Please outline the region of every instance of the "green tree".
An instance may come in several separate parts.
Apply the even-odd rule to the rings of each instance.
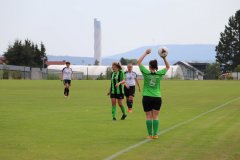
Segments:
[[[225,29],[223,33],[220,33],[220,40],[215,50],[216,50],[216,61],[221,64],[221,65],[225,71],[233,71],[240,63],[240,10],[239,10],[234,14],[236,15],[229,18],[228,26],[225,26]]]
[[[95,60],[94,65],[98,65],[97,66],[101,63],[97,60]]]
[[[120,63],[123,65],[127,65],[128,62],[126,61],[128,60],[122,57],[120,60]]]
[[[221,68],[219,63],[212,63],[214,64],[209,64],[206,69],[205,72],[205,78],[208,79],[218,79],[219,75],[220,77],[221,72]]]
[[[122,65],[126,65],[130,63],[133,63],[131,64],[135,65],[137,64],[137,60],[135,59],[126,59],[122,57],[120,60],[120,62]]]
[[[46,53],[46,49],[43,43],[44,42],[41,42],[40,47],[40,55],[46,55],[45,51]],[[47,66],[45,62],[48,60],[47,56],[42,56],[44,57],[41,57],[42,62],[43,60],[43,68],[46,68]]]
[[[106,79],[104,75],[102,74],[104,73],[100,73],[100,74],[97,78],[97,80],[105,80]]]
[[[137,65],[137,60],[135,59],[128,59],[128,63],[132,63],[133,65]]]
[[[111,67],[107,67],[106,72],[106,79],[110,80],[111,79],[112,71]]]
[[[240,64],[233,70],[236,72],[240,72]]]
[[[37,44],[35,44],[29,40],[28,39],[26,39],[23,44],[22,41],[18,40],[15,41],[13,45],[9,45],[7,50],[4,54],[4,56],[6,59],[6,63],[10,65],[30,66],[33,67],[42,67],[43,61],[43,60],[47,60],[47,57],[45,51],[46,51],[45,47],[42,42],[41,45],[40,50]]]

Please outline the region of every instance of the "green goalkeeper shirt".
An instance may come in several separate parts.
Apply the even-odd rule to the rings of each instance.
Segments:
[[[162,80],[163,76],[166,74],[167,70],[166,68],[161,70],[154,73],[152,73],[142,65],[138,67],[140,68],[140,70],[142,73],[144,80],[144,85],[143,89],[142,96],[159,97],[161,97],[160,80]]]

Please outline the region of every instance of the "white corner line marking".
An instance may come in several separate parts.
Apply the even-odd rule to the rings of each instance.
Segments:
[[[204,116],[209,113],[217,110],[231,103],[240,99],[240,97],[238,97],[236,98],[231,100],[223,104],[209,110],[194,117],[190,119],[179,123],[163,130],[158,133],[158,135],[162,135],[168,132],[181,126],[185,124],[187,124],[203,116]],[[127,152],[148,142],[152,140],[149,139],[144,139],[146,140],[143,140],[137,143],[122,150],[121,150],[118,152],[104,159],[105,160],[112,160],[117,157]]]

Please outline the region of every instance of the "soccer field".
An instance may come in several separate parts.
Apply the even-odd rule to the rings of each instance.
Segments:
[[[63,86],[61,81],[49,80],[42,81],[18,80],[1,80],[0,87],[1,94],[0,99],[0,160],[87,160],[91,159],[95,160],[110,159],[113,155],[113,159],[130,160],[175,160],[240,160],[240,81],[162,81],[161,85],[162,89],[163,103],[160,114],[160,125],[159,129],[160,135],[158,140],[146,140],[147,133],[145,123],[145,115],[142,108],[141,101],[141,93],[137,92],[135,97],[133,113],[129,113],[125,121],[120,120],[121,114],[120,109],[117,107],[117,121],[113,123],[111,115],[111,105],[110,100],[107,94],[109,87],[111,81],[73,81],[69,99],[65,99],[63,95]]]

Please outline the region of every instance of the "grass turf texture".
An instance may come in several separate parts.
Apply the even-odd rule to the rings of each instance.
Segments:
[[[119,106],[117,109],[117,121],[113,122],[111,116],[111,107],[110,100],[106,95],[109,88],[109,81],[73,81],[69,99],[65,99],[63,95],[63,85],[58,81],[10,81],[1,80],[0,87],[1,92],[0,101],[0,160],[50,160],[103,159],[119,151],[144,140],[147,134],[145,124],[145,116],[142,109],[140,93],[136,92],[133,110],[133,113],[129,114],[125,121],[120,120],[121,114]],[[208,159],[240,159],[240,99],[216,111],[210,113],[185,125],[179,127],[160,136],[158,140],[151,141],[117,157],[116,159],[135,159],[142,160],[146,159],[150,160],[161,159],[193,160]],[[187,120],[222,104],[228,101],[240,96],[240,81],[162,81],[162,85],[163,105],[160,114],[160,131]]]

